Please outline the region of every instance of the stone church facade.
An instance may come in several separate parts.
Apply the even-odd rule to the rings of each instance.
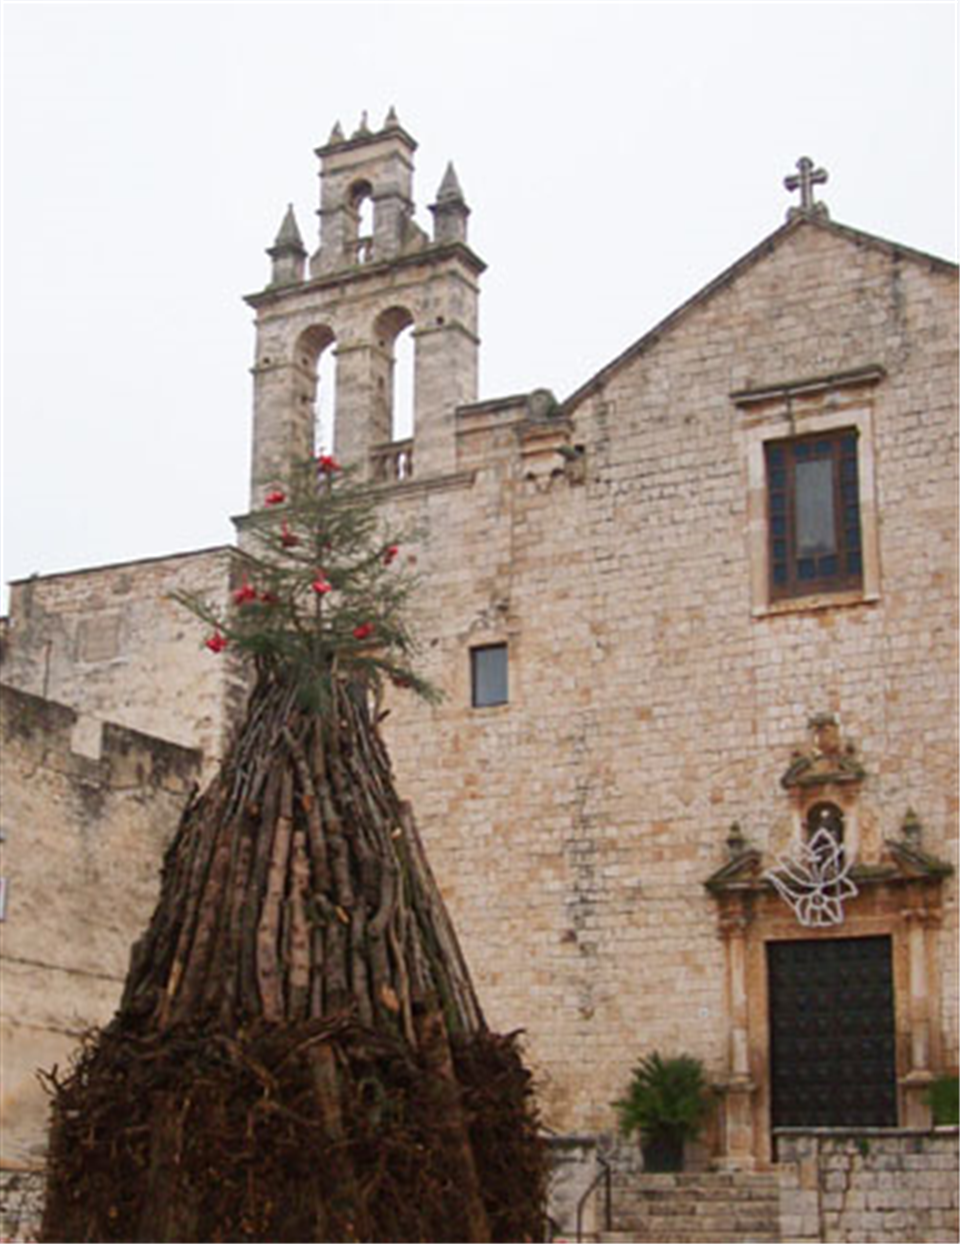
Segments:
[[[564,1134],[613,1131],[612,1102],[645,1052],[698,1056],[718,1092],[707,1147],[718,1164],[762,1168],[775,1159],[774,1129],[792,1126],[928,1126],[926,1091],[934,1076],[957,1069],[957,271],[954,265],[831,221],[801,169],[802,205],[755,248],[560,403],[547,391],[487,401],[477,393],[479,258],[468,245],[468,206],[451,167],[434,204],[432,236],[413,224],[413,141],[391,112],[381,131],[333,132],[321,157],[321,247],[309,257],[291,212],[271,249],[271,282],[248,300],[256,312],[251,509],[313,448],[319,359],[336,353],[335,453],[362,466],[397,522],[423,532],[407,550],[425,583],[418,607],[424,671],[446,694],[437,707],[395,699],[386,728],[401,790],[414,807],[493,1027],[526,1030],[546,1123]],[[14,584],[3,677],[34,703],[52,700],[216,758],[243,693],[241,672],[202,651],[196,626],[166,603],[167,592],[186,586],[225,600],[242,553],[222,549]],[[65,834],[79,861],[90,835],[35,818],[6,826],[7,944],[23,944],[48,882],[26,859]],[[414,436],[391,439],[394,342],[409,327],[416,348]],[[83,930],[73,898],[43,934],[45,963]],[[113,978],[150,906],[115,923],[109,953]],[[88,857],[53,894],[93,884]],[[30,1039],[4,1004],[7,1037]]]

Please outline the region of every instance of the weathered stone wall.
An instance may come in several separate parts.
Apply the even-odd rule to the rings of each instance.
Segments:
[[[777,1139],[780,1173],[782,1239],[799,1243],[819,1241],[909,1241],[913,1244],[955,1243],[958,1235],[958,1130],[943,1128],[932,1132],[895,1132],[879,1129],[848,1133],[821,1131],[779,1133]]]
[[[145,928],[158,894],[161,854],[173,833],[190,790],[200,775],[200,753],[88,716],[67,707],[6,687],[0,688],[2,719],[2,874],[7,888],[0,952],[3,986],[0,1015],[3,1091],[0,1136],[0,1167],[27,1171],[43,1159],[48,1101],[36,1077],[37,1068],[65,1067],[82,1030],[109,1020],[119,999],[132,942]]]
[[[547,1212],[550,1222],[551,1239],[577,1239],[579,1226],[581,1238],[592,1238],[603,1223],[602,1203],[598,1213],[598,1201],[602,1201],[602,1168],[597,1156],[597,1141],[595,1137],[571,1136],[552,1136],[548,1138],[551,1167],[547,1203]]]
[[[45,1177],[42,1170],[0,1168],[0,1237],[5,1243],[37,1240],[42,1219]]]
[[[569,455],[536,456],[517,403],[459,412],[458,475],[399,488],[391,501],[398,516],[420,523],[429,534],[415,555],[427,586],[423,603],[424,669],[448,695],[437,709],[399,703],[386,725],[402,788],[413,802],[492,1022],[498,1029],[526,1028],[549,1123],[563,1130],[609,1130],[615,1099],[642,1051],[698,1054],[714,1076],[728,1065],[723,961],[713,905],[701,883],[723,860],[723,840],[732,821],[770,858],[790,843],[794,831],[790,799],[778,783],[815,712],[834,712],[867,770],[858,805],[863,857],[875,861],[911,806],[925,823],[925,849],[956,862],[956,286],[949,269],[808,224],[785,234],[571,404],[570,450],[584,447],[573,472]],[[870,399],[880,557],[878,593],[870,600],[797,602],[779,611],[754,610],[746,422],[731,394],[870,366],[884,369]],[[934,988],[937,1065],[956,1065],[955,890],[951,879]],[[510,703],[498,708],[470,708],[469,648],[476,643],[509,643]]]
[[[227,603],[235,552],[225,548],[35,578],[13,584],[2,668],[2,681],[30,693],[204,752],[209,766],[222,754],[225,732],[243,694],[230,654],[214,661],[201,645],[208,628],[170,598],[173,592],[196,594],[218,607]]]

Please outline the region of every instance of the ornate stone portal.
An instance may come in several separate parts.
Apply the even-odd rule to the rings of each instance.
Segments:
[[[841,922],[804,919],[810,908],[791,900],[785,902],[774,861],[748,842],[738,824],[732,827],[727,839],[728,860],[703,883],[717,904],[718,933],[724,945],[727,1065],[721,1114],[721,1161],[728,1166],[748,1168],[774,1160],[771,1055],[774,1015],[770,987],[771,944],[805,941],[816,956],[815,944],[857,939],[889,939],[892,980],[896,1121],[900,1126],[923,1127],[931,1123],[924,1093],[941,1064],[937,930],[942,917],[943,882],[953,868],[922,849],[922,825],[911,809],[904,816],[899,835],[863,851],[860,836],[859,795],[867,775],[850,744],[843,745],[835,719],[826,716],[811,719],[812,746],[796,754],[780,783],[790,797],[795,834],[792,850],[812,849],[828,838],[851,887],[843,895]],[[842,1023],[847,999],[837,996],[819,1002]],[[815,1040],[790,1047],[810,1050],[806,1057],[819,1058],[828,1046]],[[839,1096],[832,1109],[840,1117],[845,1109]],[[837,1116],[830,1125],[842,1126],[845,1119]]]

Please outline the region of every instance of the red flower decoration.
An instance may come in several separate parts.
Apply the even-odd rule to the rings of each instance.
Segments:
[[[252,601],[256,601],[258,597],[257,592],[245,577],[240,588],[234,592],[233,597],[235,604],[241,606]]]
[[[333,474],[341,470],[340,465],[332,455],[328,455],[320,454],[317,460],[317,468],[319,473]]]
[[[385,551],[383,557],[383,564],[388,566],[395,560],[399,553],[399,547],[396,545],[389,545]]]
[[[284,503],[286,499],[286,495],[282,490],[278,489],[269,493],[265,498],[264,504],[268,506],[278,505]]]
[[[289,530],[288,524],[285,520],[282,524],[280,539],[282,545],[287,548],[294,547],[300,544],[300,538]]]
[[[352,632],[355,639],[361,641],[366,639],[373,634],[374,628],[370,622],[358,625]]]
[[[228,640],[218,631],[205,641],[205,647],[217,655],[224,650],[228,645]]]
[[[332,590],[332,586],[325,578],[321,571],[312,584],[312,589],[318,596],[322,596]]]

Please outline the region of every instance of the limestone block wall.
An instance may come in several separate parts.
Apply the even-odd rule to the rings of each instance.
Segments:
[[[515,404],[461,413],[456,475],[397,488],[390,499],[397,517],[419,523],[428,534],[414,556],[428,586],[421,605],[425,671],[447,692],[443,705],[426,709],[399,699],[386,725],[403,792],[413,802],[493,1025],[526,1028],[548,1122],[564,1131],[608,1130],[616,1098],[641,1052],[695,1053],[718,1075],[727,1057],[722,957],[713,905],[701,883],[724,860],[723,840],[732,821],[740,821],[749,842],[774,856],[794,834],[790,801],[778,783],[815,712],[834,712],[868,772],[859,800],[864,842],[876,856],[912,806],[925,825],[925,849],[956,863],[956,289],[949,267],[851,240],[842,230],[806,225],[785,233],[565,404],[580,474],[525,457],[524,417]],[[871,600],[798,602],[779,611],[755,611],[748,518],[750,481],[744,419],[733,393],[840,373],[870,365],[883,370],[870,401],[879,532],[879,590]],[[947,882],[950,917],[939,936],[936,1022],[944,1064],[957,1063],[955,880]],[[483,710],[470,705],[469,649],[503,641],[509,648],[509,704]]]
[[[932,1132],[867,1130],[854,1135],[825,1131],[779,1133],[777,1143],[780,1162],[781,1238],[788,1241],[910,1241],[919,1244],[956,1241],[958,1233],[958,1129],[942,1128]]]
[[[3,746],[0,756],[2,859],[5,899],[0,934],[0,965],[3,981],[0,1017],[3,1094],[0,1109],[0,1168],[16,1171],[36,1167],[44,1153],[47,1101],[35,1075],[37,1068],[65,1067],[83,1029],[109,1021],[120,995],[132,942],[145,928],[158,894],[161,857],[201,768],[200,753],[5,686],[0,689]]]
[[[5,1241],[35,1241],[38,1237],[42,1220],[44,1191],[44,1175],[42,1171],[30,1170],[15,1170],[0,1168],[0,1236]]]
[[[223,548],[34,578],[13,584],[1,675],[5,683],[90,714],[203,751],[209,767],[221,756],[231,716],[243,698],[243,683],[229,653],[215,659],[202,647],[208,628],[170,598],[173,592],[194,593],[215,605],[226,604],[234,572],[234,550]]]

